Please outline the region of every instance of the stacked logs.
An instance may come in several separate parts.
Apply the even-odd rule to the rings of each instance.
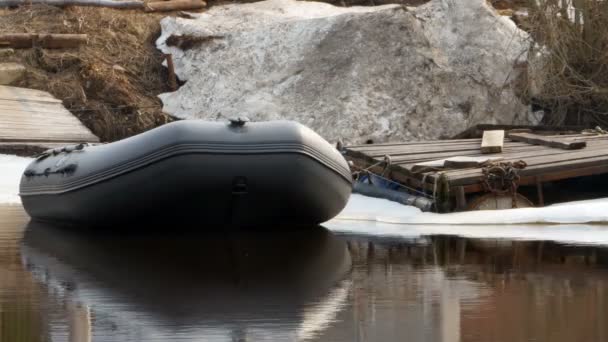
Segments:
[[[107,7],[121,9],[139,9],[150,12],[176,11],[201,9],[206,7],[206,2],[202,0],[180,0],[158,1],[145,2],[138,0],[0,0],[0,8],[37,4],[43,4],[62,7],[67,6],[84,6]],[[69,48],[74,48],[87,43],[87,34],[65,34],[43,33],[5,33],[0,35],[0,48],[28,48],[37,47],[50,49]]]

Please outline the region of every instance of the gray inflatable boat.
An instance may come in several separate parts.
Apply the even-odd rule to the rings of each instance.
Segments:
[[[21,179],[20,194],[24,208],[33,219],[98,226],[119,225],[126,223],[185,223],[196,226],[224,224],[232,225],[316,224],[329,220],[343,209],[351,193],[351,177],[348,165],[340,153],[316,133],[301,124],[285,121],[251,123],[240,118],[226,123],[188,120],[171,123],[130,138],[109,144],[92,146],[82,144],[49,150],[43,153],[27,167]]]

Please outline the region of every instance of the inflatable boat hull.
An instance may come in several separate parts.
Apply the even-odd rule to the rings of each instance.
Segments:
[[[318,135],[300,124],[285,121],[229,124],[198,121],[181,121],[166,125],[134,137],[106,145],[92,146],[73,146],[47,152],[29,165],[21,180],[20,193],[24,207],[30,216],[36,219],[94,225],[111,225],[131,222],[186,223],[198,225],[215,224],[259,225],[276,224],[314,224],[323,222],[338,214],[347,202],[352,187],[348,166],[342,156]]]

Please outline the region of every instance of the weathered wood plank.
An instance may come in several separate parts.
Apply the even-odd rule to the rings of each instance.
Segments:
[[[0,89],[0,99],[11,101],[23,102],[32,101],[48,102],[61,103],[62,101],[53,97],[50,93],[38,90],[23,88],[6,86],[2,86]]]
[[[535,134],[529,133],[509,133],[509,137],[511,140],[523,142],[536,145],[541,145],[570,150],[575,149],[581,149],[587,146],[586,141],[576,140],[572,140],[572,138],[563,138],[547,137]]]
[[[100,140],[63,106],[60,101],[47,92],[30,89],[5,86],[0,86],[0,141],[5,150],[10,147],[14,149],[18,146],[26,146],[31,150],[31,146],[22,144],[34,143],[39,146],[54,143],[68,144],[75,142],[96,142]]]
[[[522,148],[505,148],[501,156],[507,158],[511,157],[516,158],[522,158],[526,157],[548,155],[560,153],[569,153],[571,151],[542,146],[529,146]],[[455,152],[446,152],[444,153],[418,154],[391,156],[392,164],[404,165],[421,162],[449,158],[455,156]],[[457,154],[460,156],[483,156],[483,154],[478,150],[462,151]],[[601,145],[593,144],[589,144],[588,149],[592,146],[599,146],[603,148],[608,148],[608,140],[605,144]]]

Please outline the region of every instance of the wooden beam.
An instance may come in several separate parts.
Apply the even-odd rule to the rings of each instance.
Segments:
[[[167,11],[186,10],[201,9],[207,6],[205,1],[199,0],[171,0],[167,1],[161,1],[147,2],[145,10],[147,12],[158,12]]]
[[[543,184],[540,178],[540,177],[537,176],[536,179],[536,184],[538,201],[538,205],[542,207],[545,205],[544,202]]]
[[[576,149],[580,149],[586,147],[587,144],[586,141],[574,140],[571,138],[564,138],[548,137],[530,133],[509,133],[508,136],[511,140],[528,143],[535,145],[541,145],[569,150]]]
[[[462,186],[458,186],[451,189],[454,191],[456,202],[458,212],[459,211],[463,211],[467,210],[467,204],[464,187]]]
[[[52,48],[74,48],[86,43],[87,41],[87,34],[47,34],[25,33],[9,33],[7,34],[0,34],[0,47],[21,48],[28,48],[37,47],[54,49]]]
[[[481,153],[501,153],[503,149],[504,139],[504,130],[492,130],[490,131],[484,131],[481,144]]]

